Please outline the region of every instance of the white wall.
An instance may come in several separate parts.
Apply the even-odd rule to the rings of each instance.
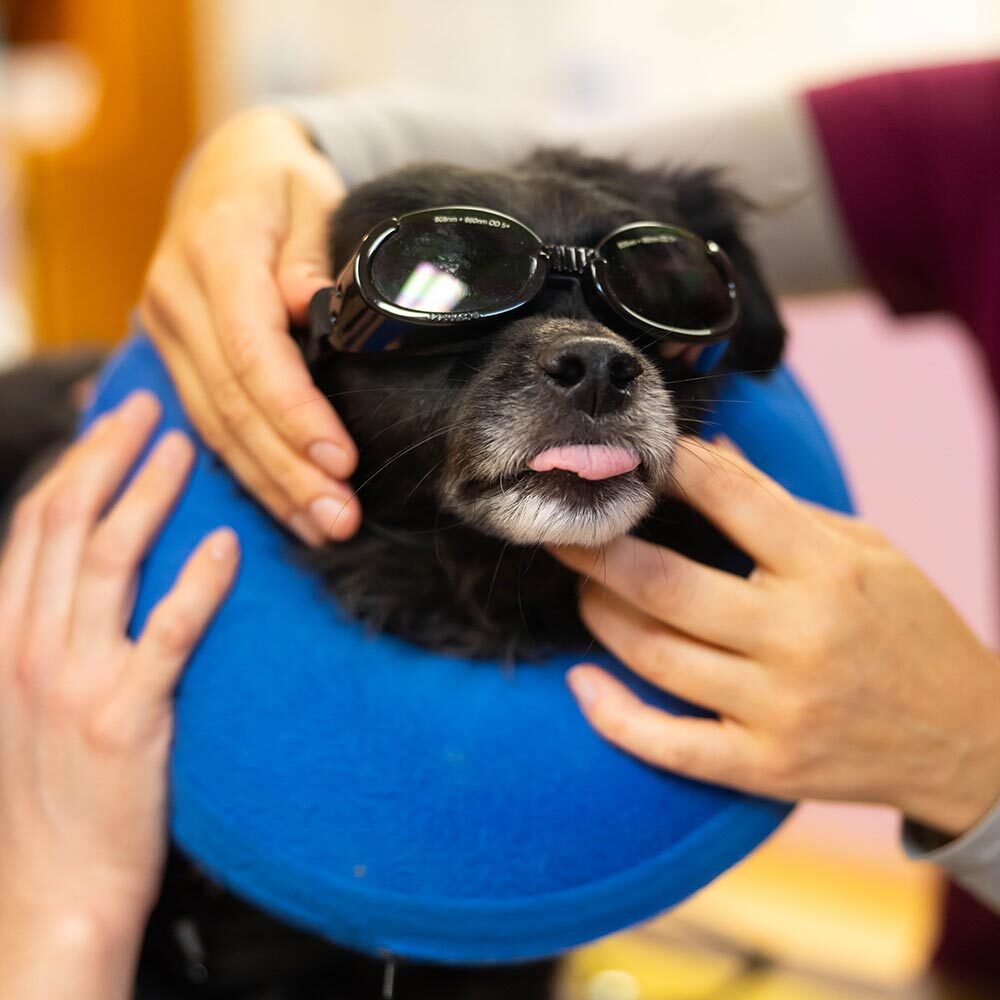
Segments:
[[[198,9],[204,42],[201,61],[207,120],[269,91],[339,88],[395,81],[406,86],[432,86],[518,102],[542,97],[573,111],[619,114],[637,109],[704,107],[771,89],[794,86],[876,67],[1000,51],[1000,4],[995,0],[613,0],[265,0],[200,0]]]

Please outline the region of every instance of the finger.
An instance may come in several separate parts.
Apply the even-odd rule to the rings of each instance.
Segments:
[[[767,692],[760,670],[753,662],[693,640],[646,615],[601,586],[592,583],[585,588],[581,598],[581,617],[594,636],[611,652],[632,670],[656,686],[678,697],[728,717],[745,720],[760,716]]]
[[[888,543],[883,534],[875,527],[851,515],[832,510],[820,504],[804,499],[800,500],[817,518],[824,526],[863,544],[885,547]],[[743,451],[726,435],[720,434],[712,439],[713,443],[724,451],[727,450],[745,459]]]
[[[316,291],[333,283],[330,267],[331,252],[330,227],[331,214],[344,195],[344,187],[330,170],[324,157],[318,169],[307,178],[293,180],[290,191],[288,235],[279,253],[277,272],[277,282],[286,307],[295,322],[307,322],[309,302]]]
[[[170,696],[181,672],[233,584],[239,564],[239,545],[237,537],[231,529],[221,528],[209,535],[188,559],[172,589],[154,608],[136,645],[135,654],[123,679],[124,687],[136,701],[148,707],[156,706]]]
[[[33,657],[43,664],[48,663],[65,644],[84,544],[93,526],[132,468],[159,419],[161,410],[159,403],[150,392],[140,391],[133,394],[68,452],[53,470],[42,518],[42,539],[28,614],[27,642]]]
[[[188,358],[183,344],[171,336],[157,336],[157,347],[171,373],[172,378],[185,409],[208,446],[221,457],[243,485],[279,520],[288,523],[294,520],[294,509],[285,494],[274,484],[257,463],[227,431],[215,409],[197,371]],[[312,537],[304,539],[312,544],[320,544],[318,532],[313,532]],[[162,326],[143,320],[151,331]]]
[[[862,544],[883,548],[889,544],[884,534],[876,527],[852,515],[847,515],[808,501],[803,501],[818,520],[825,526],[849,538]]]
[[[819,529],[809,511],[783,488],[733,450],[685,437],[677,451],[672,471],[677,495],[712,522],[732,541],[759,565],[777,572],[809,567],[826,558],[828,534]]]
[[[360,507],[349,486],[328,477],[290,447],[267,422],[248,395],[215,336],[205,334],[213,328],[202,288],[193,285],[193,279],[178,271],[173,279],[177,294],[172,302],[160,304],[175,318],[170,325],[175,329],[198,331],[198,335],[184,339],[186,359],[196,370],[229,439],[234,440],[249,454],[271,482],[287,499],[285,522],[290,524],[293,513],[308,515],[321,531],[330,530],[323,537],[329,540],[350,537],[360,524]],[[214,266],[205,264],[207,274]]]
[[[623,750],[652,765],[700,780],[739,788],[747,781],[753,757],[751,741],[738,723],[672,715],[646,704],[621,683],[602,670],[591,666],[577,666],[568,673],[568,683],[587,720],[600,735]]]
[[[11,518],[8,533],[0,560],[0,678],[14,667],[21,645],[29,601],[29,596],[33,589],[36,562],[41,543],[42,531],[42,502],[36,490],[20,501]]]
[[[3,639],[0,658],[0,672],[16,663],[28,627],[31,597],[34,592],[38,558],[44,537],[44,512],[48,499],[56,485],[61,464],[54,469],[50,469],[36,485],[17,502],[7,525],[8,529],[0,559],[0,635]],[[110,420],[110,414],[105,414],[94,422],[80,441],[70,447],[62,461],[85,441],[102,432]]]
[[[72,641],[82,648],[100,646],[121,637],[131,612],[136,574],[141,562],[184,487],[194,462],[194,446],[181,432],[173,431],[164,436],[122,496],[94,531],[87,543],[72,616]]]
[[[553,555],[586,578],[596,581],[653,618],[709,643],[734,650],[749,651],[757,646],[753,641],[764,617],[765,597],[753,583],[735,575],[703,565],[672,550],[630,537],[621,537],[598,550],[569,547],[552,549]]]
[[[257,411],[296,456],[304,456],[324,477],[343,482],[350,477],[356,467],[357,455],[353,441],[331,405],[312,380],[300,352],[289,332],[289,321],[273,274],[259,253],[253,261],[246,261],[247,249],[240,258],[218,256],[203,270],[202,281],[226,360]]]
[[[292,184],[287,198],[288,236],[279,248],[271,235],[248,221],[243,232],[233,231],[234,223],[217,243],[197,255],[194,268],[205,293],[224,351],[232,367],[254,401],[290,445],[310,458],[334,479],[344,480],[353,473],[357,458],[354,444],[332,407],[316,387],[289,332],[289,310],[298,322],[306,322],[309,300],[316,290],[330,285],[327,242],[330,211],[342,194],[338,183],[328,180],[329,169],[309,187],[300,181]]]
[[[227,428],[217,410],[208,389],[202,381],[199,369],[188,356],[186,344],[165,331],[175,328],[170,310],[147,299],[148,326],[152,330],[158,329],[157,346],[169,369],[186,410],[209,447],[219,455],[243,486],[279,521],[286,525],[308,545],[320,546],[330,537],[318,528],[308,512],[297,510],[287,494],[261,464]],[[346,501],[333,505],[337,512],[345,508],[346,525],[343,530],[343,537],[349,537],[360,522],[360,507],[352,493]],[[327,519],[332,525],[334,518],[331,514]]]

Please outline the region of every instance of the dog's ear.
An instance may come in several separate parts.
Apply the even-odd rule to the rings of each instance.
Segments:
[[[700,235],[717,243],[726,253],[735,268],[741,315],[740,323],[725,358],[727,367],[754,374],[763,374],[771,370],[780,362],[786,339],[786,332],[775,303],[761,274],[754,254],[742,237],[742,218],[752,207],[745,198],[721,182],[715,170],[695,170],[675,173],[671,184],[679,213],[689,227]]]

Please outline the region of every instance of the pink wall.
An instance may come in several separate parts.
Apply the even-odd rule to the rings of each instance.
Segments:
[[[995,644],[1000,635],[997,494],[997,413],[973,340],[958,324],[941,317],[899,320],[889,315],[877,299],[854,294],[793,300],[783,304],[792,339],[790,361],[821,411],[841,452],[861,512],[900,545],[946,593],[982,637]]]
[[[786,301],[782,308],[791,333],[790,363],[817,404],[843,459],[862,516],[879,526],[928,573],[983,638],[996,645],[1000,632],[1000,544],[997,512],[997,414],[972,338],[955,323],[940,317],[901,321],[890,316],[876,298],[853,294]],[[810,802],[799,808],[775,839],[778,846],[823,850],[834,864],[837,858],[862,856],[892,867],[900,864],[898,817],[888,809]]]

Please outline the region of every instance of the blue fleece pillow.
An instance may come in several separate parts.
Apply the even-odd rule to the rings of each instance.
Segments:
[[[237,586],[189,666],[179,691],[172,768],[172,831],[181,846],[229,888],[282,918],[364,951],[432,961],[473,963],[516,960],[551,954],[630,925],[675,905],[745,856],[781,823],[788,806],[684,779],[646,767],[601,741],[588,727],[563,683],[572,655],[510,669],[435,655],[391,638],[372,636],[340,613],[310,575],[291,560],[289,539],[239,488],[220,464],[200,447],[192,481],[144,567],[133,628],[137,631],[200,537],[222,523],[237,529],[245,555]],[[713,420],[755,462],[800,496],[847,512],[851,503],[828,438],[791,375],[784,368],[766,379],[726,376]],[[164,404],[164,427],[191,429],[164,368],[145,336],[130,340],[106,371],[92,413],[104,412],[137,387],[152,389]],[[676,713],[694,710],[637,680],[605,654],[597,657],[648,700]]]

